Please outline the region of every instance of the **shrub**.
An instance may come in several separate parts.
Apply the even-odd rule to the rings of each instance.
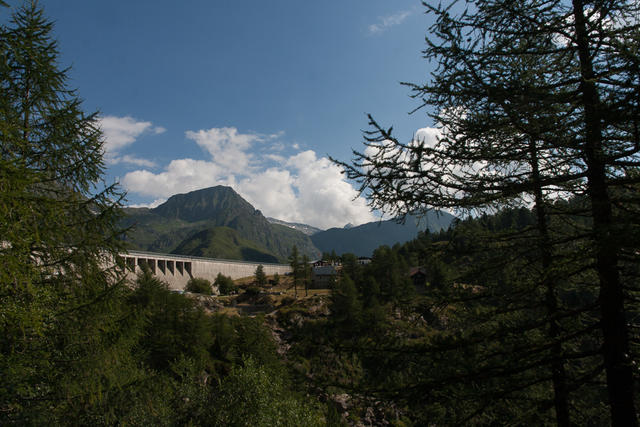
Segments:
[[[309,401],[296,393],[279,372],[273,372],[257,363],[250,357],[246,357],[241,365],[236,365],[222,383],[219,392],[211,406],[213,413],[211,419],[213,425],[241,425],[264,426],[280,425],[287,426],[318,426],[325,425],[322,413]]]
[[[255,296],[260,294],[261,291],[260,288],[259,288],[255,286],[249,286],[245,291],[246,294],[251,296]]]
[[[265,286],[267,283],[267,277],[264,271],[264,267],[262,265],[258,265],[257,270],[256,268],[255,275],[256,283],[260,286]]]
[[[237,291],[237,288],[233,281],[231,277],[226,276],[222,275],[223,274],[219,272],[213,284],[218,287],[218,290],[221,295],[228,295]]]
[[[212,295],[212,288],[211,283],[209,280],[202,278],[191,278],[188,282],[186,286],[185,290],[190,292],[208,295]]]

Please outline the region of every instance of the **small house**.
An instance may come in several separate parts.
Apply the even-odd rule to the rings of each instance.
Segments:
[[[427,278],[427,270],[423,267],[412,267],[409,272],[409,276],[411,279],[416,290],[421,291],[426,290]]]
[[[329,288],[336,279],[338,273],[335,267],[330,265],[320,266],[313,267],[312,272],[312,288]]]

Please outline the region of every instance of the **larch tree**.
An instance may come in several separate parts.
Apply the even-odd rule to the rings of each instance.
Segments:
[[[134,370],[127,369],[129,350],[137,329],[128,323],[120,309],[121,271],[114,262],[121,247],[117,225],[123,194],[114,186],[104,184],[104,142],[97,115],[83,113],[79,97],[67,87],[68,70],[59,68],[57,46],[51,35],[53,26],[35,2],[26,2],[0,30],[0,203],[0,371],[3,379],[0,388],[0,423],[37,424],[71,419],[88,421],[106,394],[137,378]]]
[[[289,263],[291,267],[292,271],[293,282],[294,292],[295,297],[297,298],[297,289],[299,282],[302,278],[302,275],[300,262],[298,249],[296,245],[293,245],[291,253],[289,257]]]
[[[267,282],[267,277],[264,271],[264,268],[262,264],[259,264],[255,271],[255,277],[256,281],[259,286],[265,286]]]
[[[301,268],[305,291],[305,296],[308,296],[308,291],[312,278],[312,267],[309,258],[305,253],[302,258],[302,263]]]
[[[536,249],[539,274],[533,284],[541,290],[549,355],[544,359],[551,372],[557,424],[569,425],[566,362],[586,355],[562,348],[572,335],[587,333],[593,326],[567,332],[559,322],[572,316],[558,299],[558,286],[568,281],[583,281],[587,270],[594,276],[582,286],[594,289],[598,310],[592,323],[600,329],[598,350],[605,373],[611,420],[614,425],[637,425],[633,366],[635,353],[627,322],[631,313],[627,306],[637,291],[637,276],[623,274],[622,263],[638,262],[638,247],[621,231],[637,227],[637,216],[624,215],[620,212],[637,212],[638,201],[630,188],[637,188],[640,144],[640,54],[639,6],[636,2],[607,0],[562,2],[547,0],[475,0],[462,4],[454,1],[445,6],[424,5],[437,18],[427,39],[425,58],[439,64],[430,83],[409,85],[422,107],[428,107],[437,128],[429,139],[417,136],[404,144],[370,117],[371,130],[365,133],[366,150],[354,153],[353,164],[341,163],[349,177],[359,182],[372,207],[400,215],[436,208],[456,209],[467,213],[492,211],[507,206],[533,205],[537,220],[532,246]],[[582,210],[558,202],[566,198],[582,201]],[[582,374],[581,383],[590,381],[598,371],[596,366],[591,374]],[[553,230],[552,220],[571,225],[565,232],[560,225]],[[572,219],[577,215],[588,217],[577,225]]]

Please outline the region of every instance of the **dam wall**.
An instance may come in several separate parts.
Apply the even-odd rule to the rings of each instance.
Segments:
[[[190,278],[205,278],[213,283],[219,272],[234,279],[253,276],[258,266],[262,265],[266,275],[272,275],[276,273],[282,275],[291,271],[291,267],[286,264],[277,264],[230,260],[186,256],[138,251],[130,251],[119,255],[124,259],[128,272],[128,278],[134,280],[144,265],[148,266],[155,277],[169,284],[170,289],[183,291]]]

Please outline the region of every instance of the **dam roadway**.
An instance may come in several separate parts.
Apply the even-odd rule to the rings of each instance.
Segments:
[[[291,271],[291,267],[287,264],[279,264],[197,257],[139,251],[130,251],[119,255],[125,262],[128,272],[128,278],[135,280],[136,275],[141,271],[143,265],[147,265],[155,277],[169,284],[170,289],[183,291],[190,278],[203,278],[213,282],[219,272],[234,279],[253,276],[258,266],[262,265],[266,275],[272,275],[276,273],[282,275]]]

